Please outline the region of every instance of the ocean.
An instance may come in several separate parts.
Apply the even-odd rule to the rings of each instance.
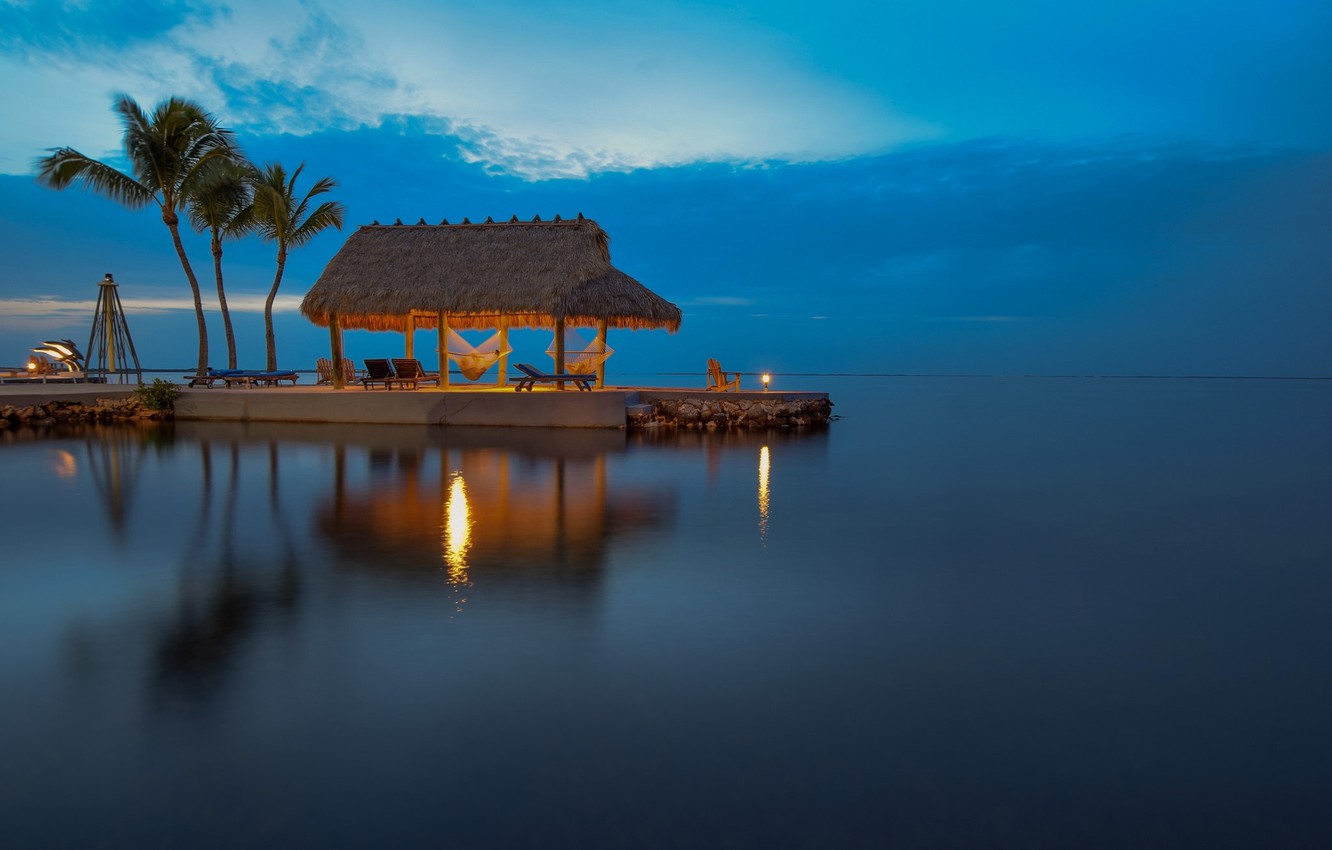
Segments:
[[[160,429],[108,428],[0,435],[0,512],[5,524],[0,584],[0,846],[20,848],[396,848],[1327,847],[1332,840],[1332,439],[1332,380],[821,377],[783,379],[830,392],[840,418],[825,429],[730,433],[181,423]]]

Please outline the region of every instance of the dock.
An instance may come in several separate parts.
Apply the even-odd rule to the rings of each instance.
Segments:
[[[416,390],[392,390],[299,385],[293,387],[235,388],[183,388],[174,408],[176,420],[262,422],[590,428],[624,428],[632,421],[642,422],[664,403],[672,409],[698,410],[713,418],[724,415],[719,411],[786,410],[827,402],[827,393],[748,391],[719,393],[687,388],[606,388],[585,392],[544,387],[518,393],[508,388],[420,388]],[[60,401],[76,401],[91,404],[98,398],[122,398],[133,392],[133,386],[113,384],[73,384],[55,385],[35,383],[0,385],[0,405],[29,405]]]

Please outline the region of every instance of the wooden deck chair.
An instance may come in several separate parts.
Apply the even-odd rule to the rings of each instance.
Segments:
[[[389,389],[389,382],[393,377],[393,369],[388,359],[364,359],[365,373],[359,380],[367,390],[374,384],[380,384]]]
[[[525,390],[532,391],[535,383],[573,382],[580,391],[591,391],[591,383],[596,380],[596,375],[587,373],[560,373],[556,374],[542,373],[530,364],[518,363],[515,367],[523,373],[522,377],[514,379],[516,381],[515,392]]]
[[[361,372],[354,367],[354,362],[349,358],[342,358],[341,365],[342,378],[345,384],[349,384],[357,382],[361,376]]]
[[[422,383],[431,383],[438,385],[441,377],[436,373],[427,373],[423,368],[418,360],[414,358],[392,358],[394,376],[387,380],[387,388],[392,389],[395,384],[405,387],[409,385],[414,390]]]
[[[723,371],[718,360],[710,358],[708,362],[707,378],[708,382],[706,389],[710,391],[739,391],[740,387],[741,375],[737,372],[728,373]]]
[[[217,383],[223,383],[223,377],[210,370],[210,372],[203,374],[185,375],[181,377],[188,381],[187,387],[191,388],[198,387],[211,388]]]
[[[297,372],[286,370],[229,370],[216,370],[227,388],[231,388],[239,386],[249,389],[259,387],[270,387],[277,386],[283,381],[289,381],[294,386],[300,380]]]

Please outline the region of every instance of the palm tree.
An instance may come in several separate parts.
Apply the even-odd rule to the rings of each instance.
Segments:
[[[180,239],[178,213],[212,161],[239,156],[231,132],[219,127],[212,116],[192,101],[174,97],[162,101],[149,116],[126,94],[117,95],[114,108],[124,125],[123,143],[131,175],[67,147],[50,149],[50,155],[37,161],[38,181],[58,190],[77,182],[85,188],[135,210],[154,203],[159,207],[192,291],[199,333],[198,373],[202,374],[208,367],[207,332],[199,286]]]
[[[251,189],[247,177],[251,167],[233,159],[219,159],[212,164],[206,176],[195,188],[188,200],[188,211],[191,225],[196,232],[210,231],[218,298],[225,331],[228,356],[228,368],[236,369],[237,361],[234,333],[224,290],[222,264],[223,238],[237,238],[251,230]]]
[[[272,307],[281,282],[289,249],[305,245],[319,233],[331,226],[341,230],[345,209],[340,202],[326,200],[311,212],[310,205],[314,198],[337,187],[336,181],[327,177],[320,179],[298,202],[295,185],[304,167],[304,162],[288,177],[280,163],[269,163],[253,172],[253,227],[265,240],[277,243],[276,272],[273,284],[265,304],[265,321],[268,371],[277,369],[275,341],[272,317]]]

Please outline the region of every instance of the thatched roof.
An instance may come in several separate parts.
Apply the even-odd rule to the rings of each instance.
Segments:
[[[325,327],[334,314],[343,328],[404,330],[407,315],[418,314],[417,327],[433,327],[435,313],[446,312],[451,327],[494,327],[502,314],[513,327],[552,327],[558,318],[575,325],[592,325],[604,320],[612,327],[678,329],[682,311],[610,264],[607,234],[595,222],[580,215],[577,219],[496,222],[428,225],[374,224],[359,228],[330,261],[301,304],[302,315]]]

